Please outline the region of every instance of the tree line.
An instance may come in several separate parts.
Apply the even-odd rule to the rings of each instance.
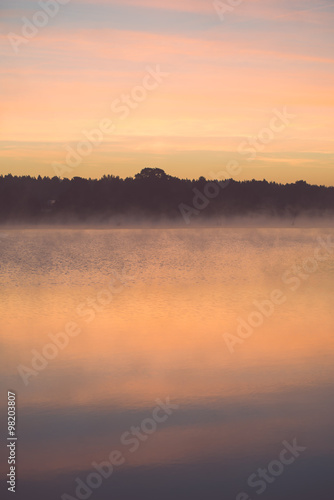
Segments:
[[[0,176],[0,223],[18,222],[23,223],[82,222],[97,219],[102,222],[125,216],[134,217],[138,220],[148,217],[154,219],[160,218],[190,221],[196,216],[202,219],[259,214],[273,216],[321,215],[334,212],[334,187],[311,185],[302,180],[290,184],[262,181],[207,180],[203,176],[195,180],[181,179],[169,175],[159,168],[146,168],[133,177],[123,179],[117,176],[106,175],[99,179],[46,177],[16,176],[8,175]]]

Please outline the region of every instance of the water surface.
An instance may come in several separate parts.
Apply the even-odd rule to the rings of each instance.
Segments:
[[[305,449],[270,482],[265,482],[266,490],[259,496],[269,500],[331,500],[333,490],[333,376],[334,343],[333,339],[334,257],[316,239],[334,235],[333,230],[319,229],[220,229],[89,230],[10,230],[0,241],[1,258],[0,279],[1,348],[2,392],[16,390],[18,402],[18,480],[16,498],[24,500],[48,500],[78,497],[75,492],[77,477],[86,484],[87,476],[95,471],[93,463],[105,462],[113,450],[118,450],[124,462],[85,497],[103,500],[211,500],[257,499],[259,487],[247,485],[250,476],[279,458],[285,442],[296,442]],[[167,397],[176,408],[143,437],[135,451],[120,438],[135,425],[150,430],[148,421],[158,403]],[[35,352],[52,357],[30,373]],[[274,296],[280,298],[273,307],[267,304],[266,314],[260,313],[258,304]],[[254,326],[243,327],[244,337],[238,336],[238,326],[250,319]],[[49,347],[55,338],[63,339],[63,348]],[[66,328],[77,335],[50,337],[64,332]]]

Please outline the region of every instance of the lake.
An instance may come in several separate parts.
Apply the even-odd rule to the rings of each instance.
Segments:
[[[0,240],[1,264],[0,275],[1,351],[2,393],[16,392],[17,430],[17,499],[22,500],[85,499],[108,500],[248,500],[260,497],[270,500],[329,500],[333,499],[334,417],[333,391],[334,379],[334,262],[334,229],[235,228],[83,230],[85,229],[3,229]],[[8,472],[7,458],[2,463],[2,479]],[[7,428],[6,418],[1,418],[2,430]],[[6,396],[1,403],[6,414]],[[8,457],[3,443],[1,452]]]

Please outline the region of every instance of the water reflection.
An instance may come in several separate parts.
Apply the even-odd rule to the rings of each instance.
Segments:
[[[75,478],[85,479],[92,470],[92,463],[106,460],[112,450],[119,449],[126,461],[92,494],[92,498],[198,499],[235,498],[242,491],[255,498],[257,493],[247,485],[247,477],[277,457],[284,441],[296,438],[308,450],[269,487],[262,496],[269,499],[287,498],[308,500],[329,498],[331,476],[329,469],[333,456],[333,317],[332,312],[334,259],[328,259],[293,293],[280,279],[287,269],[313,254],[318,230],[221,230],[87,231],[11,231],[3,246],[0,311],[3,319],[1,338],[1,369],[7,380],[4,389],[13,388],[18,392],[19,426],[19,499],[58,499],[66,492],[75,497]],[[224,333],[236,334],[239,317],[245,319],[254,308],[253,300],[266,300],[277,287],[284,292],[287,300],[230,354],[223,337]],[[157,400],[168,397],[179,406],[133,453],[120,441],[122,434],[151,416]],[[41,353],[53,335],[63,332],[68,322],[75,322],[80,329],[43,369],[30,376],[26,387],[17,370],[17,364],[30,368],[35,353]],[[126,268],[134,275],[109,304],[103,307],[97,299],[115,270],[120,273]],[[79,304],[95,311],[94,319],[78,314]]]

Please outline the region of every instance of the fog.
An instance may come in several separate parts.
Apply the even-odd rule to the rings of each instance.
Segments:
[[[328,212],[324,213],[306,213],[292,217],[291,215],[282,216],[276,215],[269,216],[264,214],[253,214],[245,216],[205,217],[201,214],[198,216],[194,215],[187,220],[181,217],[177,218],[159,217],[141,215],[133,216],[122,215],[105,218],[106,217],[87,217],[84,221],[74,217],[62,217],[51,222],[41,221],[32,221],[22,222],[22,220],[13,220],[0,224],[0,239],[6,237],[5,231],[13,229],[27,229],[31,228],[52,229],[60,228],[75,229],[131,229],[150,228],[154,229],[165,228],[251,228],[326,228],[330,228],[334,227],[334,214]]]

